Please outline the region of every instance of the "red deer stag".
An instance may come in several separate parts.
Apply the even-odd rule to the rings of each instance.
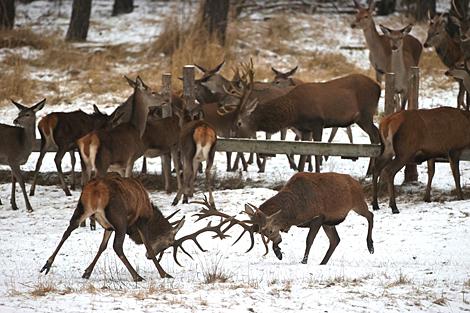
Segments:
[[[62,188],[67,196],[71,196],[70,191],[65,181],[61,165],[63,157],[68,150],[70,154],[72,168],[71,171],[71,189],[75,190],[75,174],[74,170],[76,161],[75,156],[75,151],[78,147],[76,141],[94,130],[101,128],[111,121],[111,117],[100,112],[98,108],[94,105],[94,114],[88,114],[80,110],[72,112],[57,112],[51,113],[42,118],[38,125],[38,129],[41,136],[41,141],[40,154],[36,164],[36,167],[32,184],[30,191],[30,196],[34,196],[37,177],[44,157],[47,151],[53,147],[57,147],[57,152],[54,159]]]
[[[367,246],[370,253],[374,253],[372,237],[373,215],[369,210],[364,198],[364,193],[361,184],[350,176],[345,174],[331,173],[297,173],[289,180],[279,193],[267,200],[258,208],[252,205],[245,205],[245,211],[251,218],[251,222],[263,236],[267,236],[269,240],[273,241],[273,250],[278,258],[282,260],[282,254],[278,245],[282,240],[279,231],[288,232],[291,226],[309,228],[304,256],[301,262],[306,265],[311,246],[321,226],[330,240],[329,249],[320,264],[326,264],[332,255],[340,240],[335,226],[343,222],[351,210],[366,218],[368,223]]]
[[[391,72],[395,74],[395,105],[397,109],[404,110],[408,101],[409,93],[409,70],[414,64],[413,55],[404,50],[403,43],[404,45],[404,37],[411,31],[412,25],[411,23],[401,30],[392,30],[382,25],[379,26],[383,32],[390,40],[390,44],[392,52],[391,55],[387,61],[387,72]]]
[[[171,205],[177,205],[183,194],[183,203],[188,203],[188,197],[193,197],[194,187],[194,182],[200,162],[206,161],[205,174],[206,185],[209,192],[209,197],[211,205],[215,206],[212,191],[210,172],[214,160],[215,152],[215,147],[217,138],[216,133],[212,126],[204,120],[194,120],[194,117],[199,115],[202,106],[199,105],[189,110],[183,107],[182,109],[172,103],[173,112],[179,117],[179,124],[181,129],[179,146],[181,162],[183,167],[183,181],[182,185],[174,199]]]
[[[200,233],[207,231],[216,232],[220,238],[225,238],[220,229],[225,222],[213,227],[209,225],[193,234],[175,240],[175,235],[184,224],[184,216],[174,228],[167,218],[164,218],[157,206],[151,204],[148,194],[141,182],[134,178],[124,178],[112,173],[110,176],[94,178],[84,188],[81,195],[68,227],[64,233],[59,244],[40,272],[48,273],[61,247],[75,229],[90,216],[94,216],[98,222],[105,230],[103,239],[96,256],[85,272],[82,277],[88,280],[101,254],[106,248],[111,235],[115,230],[115,236],[113,246],[114,250],[129,271],[136,282],[143,280],[128,261],[123,251],[123,243],[126,233],[137,244],[145,244],[147,258],[153,261],[161,277],[172,278],[164,271],[156,257],[159,253],[162,257],[163,251],[172,246],[174,250],[174,260],[179,264],[176,258],[177,247],[181,247],[184,252],[189,255],[181,246],[183,242],[189,239],[193,240],[203,252],[196,238]]]
[[[122,176],[129,177],[131,174],[135,160],[142,155],[141,137],[144,133],[150,104],[155,105],[155,98],[159,99],[160,106],[164,104],[165,100],[163,96],[146,89],[139,76],[136,80],[136,85],[134,89],[132,114],[129,121],[118,125],[110,130],[97,130],[92,132],[78,140],[78,145],[80,152],[82,168],[83,182],[85,183],[89,181],[92,169],[95,168],[95,176],[105,176],[108,169],[120,172]]]
[[[305,83],[298,86],[283,96],[260,105],[255,101],[250,102],[246,101],[235,108],[237,116],[232,129],[233,135],[249,137],[254,135],[255,131],[265,131],[269,133],[274,133],[285,127],[293,127],[302,132],[302,140],[309,140],[313,131],[314,141],[321,141],[323,129],[330,127],[346,127],[354,123],[358,124],[369,136],[372,143],[380,143],[378,128],[373,124],[373,117],[376,111],[381,91],[380,84],[361,74],[353,74],[341,78],[321,83]],[[301,155],[298,170],[303,171],[307,155]],[[320,172],[320,156],[316,156],[316,172]],[[372,174],[372,164],[369,164],[368,174]],[[252,77],[252,71],[248,77]]]
[[[444,12],[439,16],[435,16],[433,20],[428,11],[429,25],[426,41],[424,43],[424,48],[433,47],[444,65],[450,69],[462,58],[462,53],[460,45],[456,42],[453,39],[446,31],[446,22],[443,18]],[[464,101],[465,93],[466,91],[461,80],[456,78],[459,84],[459,91],[457,99],[457,107],[462,109],[466,108],[468,110],[469,101],[467,92],[467,106],[465,106]]]
[[[466,9],[461,10],[459,11],[456,5],[454,0],[452,0],[452,4],[458,16],[459,17],[451,16],[451,21],[458,27],[459,37],[460,42],[459,43],[461,48],[462,54],[462,58],[468,58],[470,55],[470,18],[467,16]],[[460,14],[460,11],[461,11],[465,14]]]
[[[387,71],[387,61],[390,57],[392,52],[389,39],[385,36],[378,33],[373,18],[373,13],[375,9],[375,4],[372,0],[368,9],[364,8],[355,0],[354,1],[355,5],[358,10],[354,23],[350,27],[362,29],[366,40],[367,45],[370,51],[369,58],[372,66],[376,72],[376,78],[380,85],[382,81],[382,75]],[[404,39],[403,50],[412,55],[413,62],[413,66],[418,66],[422,50],[422,45],[416,38],[410,35],[406,35]]]
[[[435,170],[435,158],[439,157],[448,158],[450,163],[456,186],[457,196],[459,200],[463,199],[460,183],[459,162],[462,151],[470,146],[470,113],[456,108],[443,107],[429,110],[409,110],[397,112],[383,118],[380,123],[379,128],[382,139],[382,154],[377,158],[373,176],[373,209],[378,211],[377,192],[377,181],[380,174],[387,181],[391,208],[393,213],[399,213],[396,203],[394,188],[394,178],[397,172],[407,164],[428,162],[428,181],[424,201],[430,201],[430,193],[432,180]]]
[[[289,77],[294,75],[299,66],[296,66],[295,68],[287,72],[283,73],[273,68],[270,69],[274,72],[276,76],[270,84],[278,87],[283,88],[291,86],[297,86],[305,82],[301,80],[296,78]],[[338,127],[332,127],[331,133],[328,141],[330,144],[333,140],[338,130]],[[350,143],[353,143],[352,131],[350,126],[346,127],[346,132],[348,136]],[[296,138],[300,138],[302,136],[298,131],[293,129],[296,134]]]
[[[28,213],[33,211],[27,195],[25,184],[20,167],[26,163],[32,151],[34,143],[36,139],[36,113],[44,107],[45,99],[29,108],[24,106],[12,100],[12,103],[18,108],[19,112],[18,116],[14,121],[15,126],[0,124],[0,132],[2,135],[0,139],[0,164],[9,165],[12,172],[12,180],[11,205],[13,210],[18,210],[15,197],[16,181],[18,181],[23,193]]]

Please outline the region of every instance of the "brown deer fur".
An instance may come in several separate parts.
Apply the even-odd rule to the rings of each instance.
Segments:
[[[24,198],[28,213],[33,211],[27,195],[25,184],[21,171],[20,166],[26,163],[32,151],[34,143],[36,139],[36,113],[44,107],[45,99],[31,107],[26,107],[16,102],[12,101],[19,111],[17,118],[14,121],[15,126],[0,124],[0,164],[9,165],[11,169],[12,176],[11,205],[13,210],[18,210],[15,197],[16,181],[19,182]]]
[[[305,83],[298,86],[283,96],[260,105],[253,101],[250,105],[236,107],[237,115],[232,130],[235,135],[248,137],[253,135],[256,131],[265,131],[269,133],[274,133],[285,127],[293,127],[302,132],[302,140],[309,140],[311,131],[315,141],[321,141],[323,128],[334,127],[346,127],[356,122],[369,136],[372,143],[380,143],[378,128],[373,124],[373,117],[376,111],[381,91],[380,84],[361,74],[353,74],[341,78],[322,83]],[[299,170],[303,172],[306,155],[300,157]],[[320,157],[316,155],[316,172],[320,171]],[[372,173],[371,164],[367,173]]]
[[[47,151],[55,145],[58,149],[54,159],[61,184],[63,189],[67,196],[71,196],[70,191],[65,181],[61,163],[64,156],[68,150],[70,154],[72,167],[71,174],[72,178],[71,185],[71,189],[75,190],[75,175],[74,171],[75,163],[75,151],[78,147],[76,141],[94,130],[104,127],[111,119],[111,117],[100,112],[96,106],[93,106],[94,110],[94,114],[88,114],[80,110],[72,112],[57,112],[51,113],[42,118],[38,125],[38,129],[41,136],[41,143],[40,154],[37,162],[34,176],[29,196],[33,196],[35,192],[36,180],[44,157]]]
[[[113,174],[107,177],[101,177],[93,179],[84,187],[77,206],[70,221],[69,225],[58,246],[41,271],[48,273],[60,249],[71,233],[88,217],[94,216],[100,225],[105,229],[103,240],[96,256],[83,275],[83,278],[89,278],[101,254],[106,248],[112,232],[115,231],[115,235],[113,247],[116,253],[126,266],[135,281],[144,280],[134,269],[125,256],[123,250],[123,243],[126,233],[137,244],[144,244],[146,248],[148,257],[152,259],[162,278],[170,276],[161,267],[155,256],[171,246],[175,240],[175,235],[184,223],[184,218],[173,228],[169,222],[162,215],[158,208],[151,204],[148,194],[141,182],[134,178],[124,178]]]
[[[291,226],[305,227],[310,229],[307,238],[306,248],[302,263],[307,264],[310,249],[318,231],[322,226],[330,241],[330,246],[321,264],[326,264],[340,241],[335,226],[343,222],[351,210],[366,218],[368,222],[367,247],[370,253],[374,252],[372,237],[373,215],[368,209],[361,184],[350,176],[345,174],[331,173],[297,173],[289,180],[279,193],[269,199],[253,211],[250,206],[246,206],[246,212],[252,217],[252,221],[257,221],[258,231],[273,241],[273,250],[278,258],[283,259],[278,244],[282,241],[279,231],[288,232]]]
[[[383,175],[384,180],[388,182],[390,205],[393,213],[399,213],[395,200],[394,185],[394,178],[397,172],[407,164],[428,161],[428,182],[426,192],[424,197],[425,201],[430,201],[430,194],[431,184],[435,169],[435,158],[439,157],[448,158],[451,166],[456,186],[458,200],[463,200],[460,184],[459,161],[462,151],[470,146],[470,113],[456,108],[443,107],[429,110],[409,110],[397,112],[383,118],[380,123],[379,128],[383,143],[383,151],[377,159],[373,177],[373,206],[375,210],[379,209],[377,198],[377,181],[379,175]]]

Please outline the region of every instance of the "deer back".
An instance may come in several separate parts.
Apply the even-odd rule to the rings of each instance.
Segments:
[[[419,158],[423,160],[438,157],[447,157],[450,150],[462,150],[470,145],[470,113],[459,109],[446,107],[427,110],[409,110],[397,112],[383,118],[379,125],[379,130],[383,140],[391,141],[396,155],[400,155]]]

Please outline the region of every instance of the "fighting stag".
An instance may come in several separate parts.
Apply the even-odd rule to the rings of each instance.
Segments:
[[[332,255],[340,240],[335,226],[343,222],[351,210],[366,218],[368,222],[367,245],[370,254],[374,253],[372,237],[373,215],[369,210],[364,198],[364,194],[361,184],[350,176],[345,174],[329,173],[297,173],[289,180],[279,193],[267,200],[258,208],[249,204],[245,205],[245,211],[251,218],[251,222],[258,232],[273,242],[273,250],[278,258],[282,260],[282,254],[278,245],[282,240],[280,232],[288,232],[291,226],[309,228],[306,247],[302,263],[307,263],[311,246],[321,226],[330,240],[329,249],[320,264],[326,264]],[[267,250],[267,242],[263,239]]]
[[[170,247],[174,248],[173,255],[176,263],[180,265],[176,257],[177,249],[181,248],[186,254],[190,256],[182,247],[183,242],[190,239],[194,241],[199,248],[204,252],[196,237],[203,232],[211,231],[216,233],[218,237],[224,238],[221,228],[227,221],[223,221],[215,227],[210,225],[194,233],[175,240],[175,236],[184,224],[184,217],[176,223],[170,223],[169,219],[175,214],[165,218],[157,207],[151,203],[147,192],[141,182],[134,178],[123,178],[116,174],[112,174],[106,177],[99,177],[92,180],[84,187],[77,206],[70,221],[69,225],[63,235],[59,244],[40,272],[48,273],[61,247],[75,229],[90,216],[94,216],[98,222],[105,230],[103,239],[96,256],[85,272],[82,277],[88,280],[101,254],[106,248],[112,233],[115,232],[113,247],[115,252],[122,261],[136,282],[143,280],[128,261],[123,251],[123,243],[126,233],[137,244],[144,244],[147,252],[146,256],[153,261],[161,277],[172,278],[163,269],[159,263],[164,251]],[[160,254],[159,260],[155,257]],[[177,224],[173,228],[172,224]]]

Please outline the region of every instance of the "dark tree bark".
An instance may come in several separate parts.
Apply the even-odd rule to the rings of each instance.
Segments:
[[[73,0],[72,14],[69,26],[65,40],[70,42],[79,41],[85,41],[87,36],[89,25],[90,16],[91,10],[91,6],[92,0]]]
[[[396,4],[396,0],[381,0],[376,3],[376,11],[378,15],[382,15],[383,16],[391,14],[395,12]]]
[[[405,0],[403,2],[409,13],[418,21],[426,20],[427,19],[428,11],[430,12],[431,16],[435,16],[436,6],[436,0]]]
[[[14,0],[0,0],[0,29],[13,29],[14,25],[15,11],[15,4]]]
[[[134,7],[133,0],[115,0],[114,4],[113,9],[112,15],[115,16],[121,14],[127,14],[132,12]]]
[[[462,20],[468,19],[469,0],[454,0],[455,6],[454,8],[454,6],[451,1],[447,24],[446,29],[450,36],[455,39],[458,40],[459,36],[459,32],[458,27],[452,21],[450,16],[454,16]],[[454,9],[457,8],[458,12]]]
[[[210,34],[217,34],[219,40],[222,45],[225,44],[227,23],[228,23],[228,15],[230,3],[230,0],[205,0],[203,7],[203,11],[202,22],[207,25]]]

